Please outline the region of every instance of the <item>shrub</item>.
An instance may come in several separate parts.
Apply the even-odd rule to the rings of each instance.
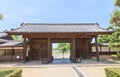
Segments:
[[[0,77],[23,77],[21,76],[22,72],[22,69],[15,68],[13,69],[4,69],[0,70]]]
[[[120,68],[105,68],[106,77],[120,77]]]

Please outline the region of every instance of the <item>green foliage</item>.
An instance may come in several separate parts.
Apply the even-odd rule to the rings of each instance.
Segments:
[[[103,43],[110,43],[110,47],[117,51],[118,56],[120,53],[120,7],[117,6],[120,6],[120,0],[115,0],[115,6],[116,6],[115,10],[111,16],[110,23],[111,26],[108,27],[108,29],[111,29],[115,31],[110,35],[100,35],[98,38],[98,42]],[[116,10],[116,8],[117,8],[117,9]]]
[[[68,43],[59,43],[57,46],[56,50],[62,50],[64,52],[68,50],[70,50],[70,44]]]
[[[106,77],[120,77],[120,68],[105,68]]]
[[[13,70],[9,69],[5,70],[7,69],[3,69],[1,70],[0,71],[0,77],[4,77],[4,76],[9,74],[13,72]]]
[[[119,10],[115,10],[112,15],[110,21],[110,22],[112,25],[113,26],[120,26],[120,11]]]
[[[117,10],[115,9],[115,10],[112,15],[110,20],[110,24],[113,26],[114,30],[114,32],[111,36],[113,37],[111,41],[110,39],[110,47],[111,47],[116,50],[118,55],[120,54],[120,6],[119,8],[120,4],[120,0],[115,0],[115,5],[116,7],[115,8],[117,8]]]
[[[15,68],[13,69],[1,69],[0,72],[0,77],[22,77],[22,69]]]
[[[16,35],[15,35],[10,36],[14,39],[12,40],[20,41],[18,40],[22,40],[22,38],[20,36]]]
[[[0,15],[0,20],[4,19],[3,18],[3,15],[1,13]]]
[[[115,0],[115,6],[120,6],[120,0]]]
[[[108,29],[114,29],[114,27],[112,26],[108,26]]]
[[[104,35],[100,35],[97,40],[98,40],[99,43],[108,43],[115,38],[111,35],[106,35],[108,34]]]

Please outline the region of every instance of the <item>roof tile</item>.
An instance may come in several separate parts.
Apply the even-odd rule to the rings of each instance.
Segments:
[[[59,23],[61,24],[51,24],[43,23],[45,24],[39,23],[26,23],[22,24],[22,26],[20,28],[9,31],[12,32],[21,32],[19,33],[24,32],[29,32],[33,33],[38,32],[104,32],[108,31],[108,30],[100,28],[98,24],[96,23],[75,23],[63,24]]]

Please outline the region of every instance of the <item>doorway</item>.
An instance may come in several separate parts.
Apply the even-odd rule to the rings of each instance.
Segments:
[[[63,64],[70,63],[71,63],[70,58],[70,43],[52,43],[52,50],[53,62],[52,63],[56,64],[60,64],[65,63]]]

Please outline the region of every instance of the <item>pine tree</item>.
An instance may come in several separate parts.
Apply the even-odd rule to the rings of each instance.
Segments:
[[[115,0],[115,9],[111,16],[110,23],[114,30],[114,33],[112,35],[113,39],[111,40],[110,41],[110,46],[115,49],[118,53],[118,55],[120,55],[120,0]],[[119,56],[119,57],[120,57],[120,56]]]

